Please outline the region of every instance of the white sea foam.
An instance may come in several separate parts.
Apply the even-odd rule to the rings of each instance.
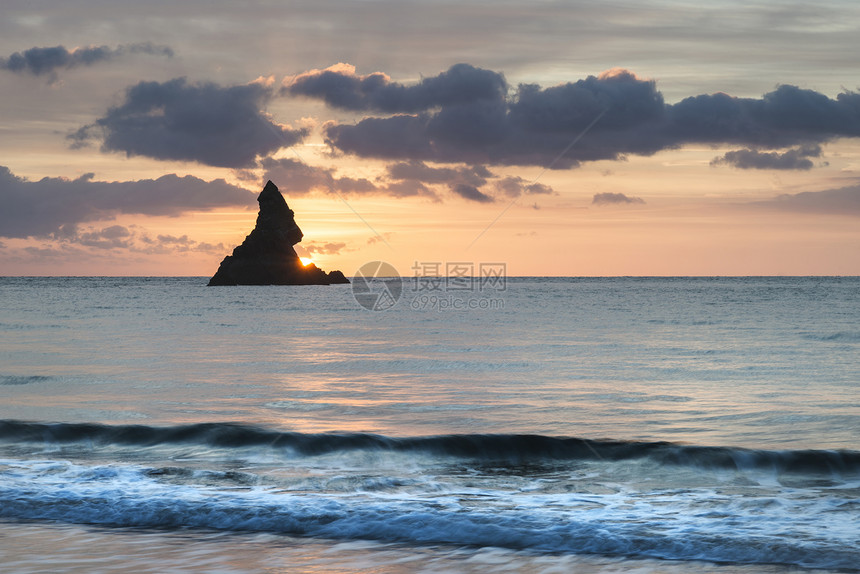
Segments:
[[[389,462],[384,455],[366,459],[348,458],[292,460],[290,469],[246,464],[242,470],[201,469],[199,464],[156,468],[123,464],[94,465],[48,460],[0,460],[0,517],[32,520],[39,519],[142,528],[197,528],[268,532],[342,540],[357,539],[416,544],[444,544],[556,553],[589,553],[737,563],[777,563],[820,568],[853,568],[860,556],[855,546],[858,511],[854,494],[860,486],[860,477],[824,485],[786,486],[767,470],[703,473],[701,469],[659,468],[648,462],[616,463],[596,462],[528,471],[522,468],[452,466],[449,458],[412,457],[411,468],[403,458]]]

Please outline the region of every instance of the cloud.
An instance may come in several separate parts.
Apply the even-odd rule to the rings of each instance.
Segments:
[[[468,64],[457,64],[436,76],[420,80],[417,84],[409,86],[394,82],[385,74],[378,72],[367,75],[356,75],[355,67],[348,64],[341,63],[323,70],[312,70],[285,81],[282,91],[286,94],[320,99],[331,107],[354,111],[369,110],[391,113],[407,113],[482,100],[495,100],[504,99],[508,87],[503,74],[474,67]]]
[[[782,210],[807,213],[860,216],[860,185],[856,185],[842,188],[813,192],[803,192],[795,194],[782,194],[771,200],[756,203],[753,205],[775,208]]]
[[[437,201],[439,200],[438,196],[433,190],[420,181],[408,180],[398,181],[388,183],[380,188],[390,195],[396,197],[427,197]]]
[[[310,254],[337,255],[346,248],[346,243],[342,242],[330,242],[326,243],[310,242],[304,246],[306,251]]]
[[[35,76],[45,76],[52,80],[56,79],[57,70],[93,65],[97,63],[112,60],[128,54],[134,54],[138,53],[161,56],[172,58],[174,54],[172,49],[166,46],[149,43],[119,45],[116,49],[104,46],[77,47],[69,50],[63,46],[45,47],[36,47],[20,52],[15,52],[7,58],[0,58],[0,69],[22,74],[29,74]]]
[[[442,183],[463,183],[476,186],[481,186],[487,183],[487,179],[494,176],[485,166],[445,167],[432,167],[420,161],[411,161],[391,164],[387,168],[388,176],[393,179],[402,180],[416,180],[431,184]]]
[[[494,183],[496,190],[509,197],[518,197],[522,195],[551,194],[555,193],[553,189],[549,186],[535,182],[530,183],[518,176],[508,176],[499,180]]]
[[[481,203],[487,203],[495,201],[491,196],[486,195],[474,186],[466,184],[455,184],[450,187],[450,190],[460,197]]]
[[[797,145],[823,142],[839,137],[860,137],[860,93],[844,92],[832,99],[821,93],[789,85],[783,85],[759,99],[734,97],[721,93],[687,98],[668,108],[670,122],[664,129],[664,134],[680,143],[692,142],[707,143],[728,143],[776,149]]]
[[[431,186],[444,186],[457,196],[468,200],[487,203],[495,199],[479,189],[497,176],[482,166],[433,167],[421,162],[401,162],[389,165],[384,176],[372,181],[365,178],[338,177],[334,169],[309,165],[290,158],[265,158],[258,163],[264,171],[263,180],[271,179],[288,195],[303,195],[316,191],[346,195],[386,195],[400,198],[404,197],[421,196],[438,200],[438,194]],[[532,186],[521,185],[521,189],[530,192],[543,192],[548,187],[537,184]]]
[[[279,159],[265,158],[260,161],[260,165],[264,170],[263,180],[270,180],[276,183],[282,189],[284,194],[288,196],[303,195],[307,194],[314,190],[325,191],[336,187],[336,181],[333,174],[335,170],[311,166],[300,161],[287,158]]]
[[[78,232],[75,227],[74,233],[70,233],[70,229],[64,228],[61,234],[63,239],[69,240],[85,246],[104,249],[127,248],[131,246],[132,233],[127,227],[119,225],[114,225],[98,230],[83,232]]]
[[[393,237],[394,233],[392,232],[382,232],[384,233],[372,236],[368,238],[366,243],[370,246],[379,242],[385,243]]]
[[[742,169],[766,169],[789,170],[808,170],[813,167],[813,163],[808,157],[820,157],[822,148],[818,145],[814,144],[788,150],[782,153],[774,152],[762,152],[750,149],[732,151],[728,152],[721,157],[715,158],[710,162],[710,166],[727,165]]]
[[[188,237],[187,235],[177,236],[166,234],[158,234],[155,240],[146,234],[136,234],[135,238],[138,242],[129,245],[129,249],[132,251],[150,254],[158,254],[198,252],[213,254],[227,253],[228,249],[223,243],[213,244],[206,242],[199,242]]]
[[[485,185],[489,178],[495,177],[485,166],[433,167],[419,161],[411,161],[388,165],[387,174],[390,179],[401,180],[394,185],[420,185],[427,190],[425,184],[445,184],[451,192],[460,197],[473,201],[484,202],[492,202],[493,198],[480,191],[479,187]]]
[[[176,255],[192,252],[212,254],[222,254],[229,250],[223,243],[212,244],[191,239],[187,236],[159,235],[154,239],[138,225],[113,225],[101,228],[91,225],[65,224],[58,231],[44,238],[53,241],[40,247],[24,246],[17,250],[28,255],[27,259],[40,259],[67,258],[71,256],[80,256],[86,253],[95,254],[100,252],[119,251],[141,254],[171,254]]]
[[[278,159],[265,158],[258,163],[264,171],[263,180],[273,180],[286,195],[305,195],[314,191],[319,191],[343,195],[376,194],[397,197],[420,196],[435,197],[435,193],[419,182],[398,181],[386,183],[376,183],[364,178],[338,177],[334,169],[308,165],[302,162],[287,158]]]
[[[370,158],[430,160],[446,162],[457,162],[461,161],[447,153],[444,157],[436,150],[427,132],[430,116],[395,115],[387,118],[366,118],[354,125],[328,123],[323,128],[326,141],[330,146],[344,152]]]
[[[817,144],[842,137],[860,137],[860,93],[843,92],[834,99],[820,93],[785,84],[759,98],[738,98],[722,93],[689,97],[675,104],[666,104],[654,80],[642,79],[626,69],[611,69],[599,75],[550,87],[522,83],[510,97],[504,90],[482,92],[481,98],[465,88],[461,98],[435,98],[435,108],[412,106],[407,114],[402,108],[360,104],[359,108],[392,113],[385,117],[367,117],[356,123],[329,123],[322,128],[328,145],[337,150],[359,156],[393,160],[480,165],[536,165],[561,169],[577,167],[581,162],[622,159],[628,155],[648,155],[689,144],[736,144],[759,150],[776,150],[800,145],[795,153],[788,151],[771,158],[740,154],[756,165],[773,160],[780,164],[802,166]],[[303,94],[331,101],[324,84]],[[729,156],[728,162],[741,162],[741,157]],[[431,83],[430,77],[412,88]],[[450,69],[434,79],[451,74]],[[452,90],[460,84],[449,82]],[[480,69],[470,67],[470,75]],[[386,79],[385,86],[396,85]]]
[[[157,179],[117,182],[94,182],[94,174],[89,173],[72,180],[64,178],[44,178],[38,181],[31,181],[16,176],[6,167],[0,166],[0,233],[0,237],[16,238],[37,237],[70,237],[77,232],[76,225],[83,222],[110,220],[120,214],[136,214],[156,216],[176,216],[189,211],[203,211],[225,206],[247,206],[253,203],[254,195],[221,179],[208,182],[192,176],[180,177],[174,174],[165,175]],[[87,236],[82,239],[95,241],[120,240],[119,230],[113,229],[110,236]]]
[[[316,190],[349,194],[375,192],[379,190],[375,184],[364,178],[336,177],[334,169],[312,166],[299,161],[287,158],[279,159],[265,158],[260,161],[260,166],[266,171],[262,179],[275,181],[284,191],[288,195],[304,195]]]
[[[345,251],[352,251],[355,249],[347,249],[345,242],[333,242],[325,243],[312,241],[294,245],[294,248],[297,254],[302,257],[312,258],[315,254],[326,255],[337,255]]]
[[[184,77],[164,82],[141,82],[127,89],[124,102],[119,106],[109,109],[105,116],[69,135],[73,147],[84,145],[94,139],[102,139],[102,150],[125,152],[127,156],[143,156],[164,160],[194,161],[213,166],[238,168],[254,166],[258,156],[266,156],[283,147],[289,147],[304,139],[310,133],[307,128],[295,129],[275,123],[262,109],[274,95],[273,88],[265,82],[223,87],[213,83],[188,83]]]
[[[455,195],[469,200],[484,203],[489,203],[495,200],[494,194],[483,192],[482,188],[490,187],[496,192],[509,197],[516,197],[526,194],[550,194],[555,192],[548,186],[537,183],[529,183],[519,177],[509,176],[501,178],[482,165],[447,167],[432,167],[421,161],[412,161],[390,164],[387,168],[387,177],[405,182],[413,182],[432,185],[443,184]]]
[[[649,140],[653,123],[663,120],[665,107],[653,81],[641,80],[630,72],[614,70],[599,76],[545,89],[532,85],[521,85],[512,99],[499,92],[495,98],[464,101],[442,106],[439,110],[410,115],[396,115],[386,118],[367,118],[353,125],[344,124],[328,125],[324,129],[327,142],[336,149],[361,156],[394,159],[404,158],[443,163],[459,162],[499,165],[549,165],[555,160],[557,168],[577,166],[581,160],[615,159],[626,153],[655,153],[663,144]],[[562,158],[558,155],[602,113],[602,118],[583,141]]]
[[[276,182],[287,195],[303,195],[316,191],[341,194],[386,195],[396,197],[422,196],[438,200],[439,186],[445,187],[456,197],[482,203],[495,202],[495,195],[500,194],[512,197],[528,194],[550,194],[555,192],[548,186],[537,183],[529,183],[518,177],[509,176],[501,178],[482,165],[434,167],[420,161],[397,162],[387,166],[385,174],[373,181],[363,178],[338,177],[334,169],[309,165],[289,158],[265,158],[258,163],[264,171],[263,180],[269,179]],[[239,174],[246,178],[261,179],[255,175],[244,171]],[[497,193],[488,193],[484,190],[489,188]]]
[[[638,197],[634,197],[628,196],[622,193],[616,193],[607,192],[603,193],[598,193],[593,196],[592,204],[602,206],[608,205],[629,204],[645,204],[644,200]]]

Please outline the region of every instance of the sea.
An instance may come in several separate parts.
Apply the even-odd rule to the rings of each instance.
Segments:
[[[381,282],[387,298],[373,306],[359,285],[207,287],[204,277],[0,277],[0,571],[20,573],[313,572],[734,573],[860,572],[860,277],[532,278]]]

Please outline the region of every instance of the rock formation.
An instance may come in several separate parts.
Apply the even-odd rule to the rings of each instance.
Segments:
[[[324,272],[313,264],[303,265],[293,246],[302,240],[303,234],[294,219],[294,214],[275,185],[269,180],[258,197],[259,209],[255,227],[242,243],[234,249],[232,254],[225,257],[214,276],[209,281],[208,286],[241,285],[326,285],[336,283],[350,283],[341,271]]]

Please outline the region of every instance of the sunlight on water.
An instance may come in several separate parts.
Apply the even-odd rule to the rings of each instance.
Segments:
[[[6,305],[0,319],[4,377],[35,377],[28,385],[0,384],[0,416],[8,418],[172,422],[243,420],[310,432],[333,430],[365,431],[399,435],[459,432],[516,432],[776,447],[853,447],[859,433],[855,385],[860,376],[856,355],[860,341],[860,286],[857,279],[677,279],[509,280],[504,311],[417,311],[404,304],[384,312],[369,312],[356,305],[348,286],[285,288],[206,288],[199,279],[30,279],[3,279],[0,288]]]
[[[789,572],[801,568],[855,567],[860,475],[860,404],[855,387],[860,377],[860,280],[833,278],[672,279],[510,279],[502,309],[430,310],[403,305],[378,313],[358,307],[348,286],[288,288],[206,288],[204,279],[4,278],[0,288],[0,518],[0,546],[9,565],[76,563],[81,571],[161,571],[166,567],[219,571],[353,571],[357,566],[381,572],[505,570],[515,572],[706,572],[719,562],[721,572]],[[51,553],[38,554],[52,538]]]

